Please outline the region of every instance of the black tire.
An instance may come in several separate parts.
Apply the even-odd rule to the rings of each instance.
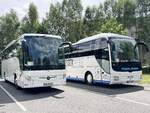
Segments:
[[[4,74],[4,80],[7,84],[8,80],[7,82],[6,78]]]
[[[8,82],[5,78],[4,81],[5,83],[9,83]]]
[[[14,84],[16,89],[19,90],[22,88],[18,86],[17,80],[14,76]]]
[[[93,75],[89,72],[88,71],[85,75],[85,83],[89,85],[92,85],[93,83]]]
[[[7,84],[8,81],[6,80],[6,76],[4,71],[4,80]]]

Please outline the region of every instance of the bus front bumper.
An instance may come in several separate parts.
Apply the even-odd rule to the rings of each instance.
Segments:
[[[121,84],[132,83],[136,83],[140,82],[141,78],[140,76],[113,76],[112,81],[111,80],[110,84]]]
[[[66,80],[64,79],[54,79],[56,80],[43,81],[37,80],[25,81],[21,81],[18,83],[18,87],[19,86],[22,88],[32,88],[45,87],[50,87],[54,86],[65,85],[66,84]]]

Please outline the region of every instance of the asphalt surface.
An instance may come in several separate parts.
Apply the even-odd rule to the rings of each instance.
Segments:
[[[81,82],[69,82],[64,86],[59,86],[51,88],[50,87],[46,88],[40,88],[24,90],[17,90],[12,84],[3,82],[4,81],[0,81],[0,113],[54,113],[149,113],[150,111],[150,90],[144,90],[144,87],[137,85],[115,85],[111,86],[103,85],[96,84],[92,86],[89,86]]]

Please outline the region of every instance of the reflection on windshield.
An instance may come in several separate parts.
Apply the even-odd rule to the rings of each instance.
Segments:
[[[28,36],[26,37],[25,38],[26,42],[25,43],[26,47],[25,51],[24,64],[26,67],[33,67],[35,68],[36,66],[36,69],[41,68],[39,69],[48,68],[46,69],[56,68],[60,66],[59,58],[58,53],[58,47],[59,47],[61,43],[61,39],[60,39],[49,37],[42,36],[42,37],[37,36],[31,37],[32,36]]]
[[[139,61],[138,50],[136,49],[134,49],[134,47],[136,43],[134,40],[130,39],[113,39],[111,43],[111,48],[112,58],[112,62],[137,62]]]

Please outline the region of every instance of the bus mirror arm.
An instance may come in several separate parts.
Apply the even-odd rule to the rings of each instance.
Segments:
[[[144,46],[147,52],[149,52],[149,49],[147,45],[143,42],[137,42],[134,48],[135,50],[136,48],[136,47],[140,45]]]

